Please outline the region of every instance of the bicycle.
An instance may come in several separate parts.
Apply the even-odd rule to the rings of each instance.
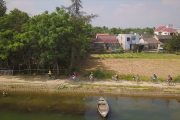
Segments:
[[[75,80],[72,78],[75,76],[70,76],[70,80],[79,81],[79,80],[76,76]]]
[[[55,76],[51,75],[51,77],[48,75],[50,74],[46,74],[46,78],[49,79],[55,79]]]
[[[122,82],[123,81],[119,78],[117,78],[117,81],[115,77],[112,77],[112,81]]]
[[[148,84],[154,83],[155,84],[159,84],[160,83],[156,78],[154,82],[154,79],[150,78],[152,79],[149,79]]]
[[[168,85],[168,81],[166,80],[162,82],[162,86],[176,86],[176,83],[170,81]]]
[[[97,78],[91,78],[94,80],[91,80],[89,76],[87,76],[87,80],[96,81],[97,81]]]

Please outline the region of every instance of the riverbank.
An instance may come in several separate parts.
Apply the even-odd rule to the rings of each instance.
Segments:
[[[110,80],[104,80],[92,82],[86,80],[80,79],[81,80],[76,82],[72,80],[71,80],[66,77],[60,77],[54,80],[50,80],[46,79],[43,77],[39,76],[35,77],[29,76],[30,77],[24,76],[1,76],[0,79],[0,91],[4,91],[9,92],[7,91],[27,92],[47,92],[62,93],[66,93],[93,94],[106,94],[121,95],[142,96],[153,96],[176,97],[180,97],[180,85],[172,86],[164,86],[160,83],[158,84],[143,82],[138,83],[130,81],[123,81],[117,82]]]

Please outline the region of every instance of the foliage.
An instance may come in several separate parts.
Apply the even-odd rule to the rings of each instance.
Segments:
[[[95,69],[97,70],[93,70],[86,73],[83,73],[83,77],[84,75],[85,77],[90,75],[91,73],[92,72],[93,72],[93,76],[96,78],[103,79],[111,79],[113,75],[114,76],[116,75],[113,73],[107,72],[109,73],[105,73],[100,70],[100,68]]]
[[[87,15],[84,13],[79,11],[82,6],[79,3],[79,8],[76,8],[76,2],[82,3],[80,0],[72,0],[73,4],[69,8],[61,7],[56,7],[56,11],[50,14],[46,11],[39,15],[34,16],[30,18],[27,13],[21,11],[17,9],[12,10],[9,14],[6,14],[2,17],[0,17],[0,65],[7,69],[19,69],[19,64],[22,65],[21,69],[29,69],[29,73],[31,74],[31,69],[41,69],[39,68],[57,69],[59,74],[60,69],[66,69],[66,73],[70,72],[74,69],[77,69],[82,60],[88,53],[90,49],[89,43],[91,42],[92,36],[92,27],[90,23],[91,19],[95,18],[97,15]],[[70,14],[72,13],[76,13],[78,15]],[[75,7],[75,9],[72,8]]]
[[[176,52],[176,53],[180,52],[180,35],[176,35],[178,36],[174,36],[173,35],[172,40],[167,41],[164,45],[163,48],[168,52]]]
[[[6,6],[6,2],[4,0],[0,0],[0,17],[4,17],[2,16],[6,13],[7,7]]]
[[[146,59],[180,59],[180,56],[176,55],[169,54],[163,53],[129,53],[119,54],[115,54],[111,53],[113,54],[92,54],[90,55],[94,58],[91,59],[100,59],[98,58],[102,59],[107,58],[106,56],[111,59],[113,58],[114,59],[120,59],[118,58],[125,59],[133,58]]]
[[[146,33],[146,34],[150,34],[153,35],[154,33],[154,29],[156,28],[147,28],[149,27],[145,28],[140,29],[142,28],[125,28],[125,29],[118,27],[120,28],[114,28],[116,27],[112,28],[109,28],[105,26],[101,27],[96,26],[95,28],[94,26],[92,32],[94,36],[95,37],[97,33],[101,33],[112,34],[130,34],[131,32],[135,33],[139,33],[140,35]]]

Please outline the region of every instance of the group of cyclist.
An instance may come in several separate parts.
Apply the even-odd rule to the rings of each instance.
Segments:
[[[152,78],[153,82],[157,82],[157,76],[154,72],[153,76],[153,80]],[[169,74],[167,80],[168,85],[170,85],[170,83],[172,79],[172,78]],[[138,74],[137,77],[136,82],[139,82],[140,79]],[[135,80],[135,77],[133,77],[133,80]]]
[[[89,77],[89,78],[93,83],[94,80],[93,76],[93,72],[92,71]],[[155,82],[157,81],[157,76],[154,72],[153,76],[153,80],[152,78],[153,82]],[[169,85],[172,79],[172,78],[169,74],[167,79],[168,85]],[[114,79],[115,77],[115,81],[118,81],[119,79],[118,73],[116,73],[116,75],[112,78]],[[77,77],[77,75],[74,71],[74,74],[72,78],[72,79],[76,81]],[[136,82],[139,82],[140,80],[140,76],[138,75],[137,74]],[[50,70],[49,69],[49,73],[48,74],[50,78],[52,78],[51,74],[52,74]],[[133,77],[134,82],[135,81],[135,77]]]

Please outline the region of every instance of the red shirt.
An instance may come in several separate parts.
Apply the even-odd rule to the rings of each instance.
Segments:
[[[76,73],[74,73],[74,76],[76,76]]]

